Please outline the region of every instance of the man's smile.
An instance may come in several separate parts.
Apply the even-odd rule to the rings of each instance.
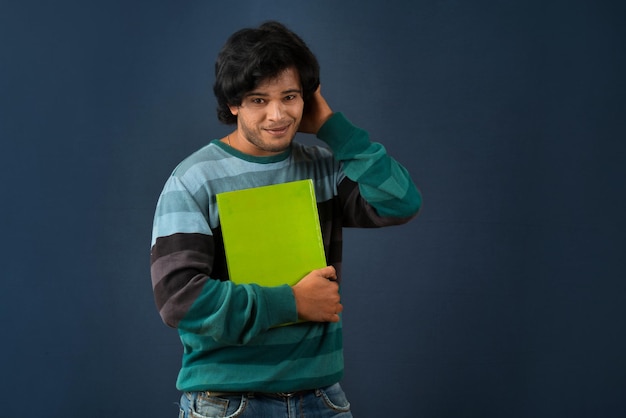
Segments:
[[[287,133],[291,125],[284,125],[284,126],[265,128],[264,130],[273,136],[281,136]]]

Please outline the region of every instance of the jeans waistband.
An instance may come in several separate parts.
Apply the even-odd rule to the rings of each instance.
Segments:
[[[290,392],[262,392],[252,391],[234,392],[212,391],[201,391],[205,396],[210,397],[240,396],[247,396],[251,397],[258,396],[273,397],[283,399],[287,399],[292,398],[298,396],[302,396],[310,394],[319,394],[319,389],[311,389],[309,390],[305,390]]]

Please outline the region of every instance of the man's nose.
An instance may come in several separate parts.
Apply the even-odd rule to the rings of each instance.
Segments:
[[[273,120],[281,120],[284,112],[284,106],[282,102],[278,101],[272,101],[268,106],[268,119]]]

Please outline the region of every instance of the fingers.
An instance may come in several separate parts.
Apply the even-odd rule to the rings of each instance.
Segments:
[[[339,285],[337,282],[337,276],[336,271],[332,265],[321,269],[315,270],[306,276],[298,283],[292,287],[296,301],[296,308],[298,312],[299,318],[316,322],[338,322],[340,319],[339,314],[343,311],[343,307],[340,302]]]
[[[336,308],[336,312],[330,316],[328,322],[339,322],[340,320],[340,315],[339,315],[343,310],[343,305],[340,303],[338,303]]]
[[[321,126],[332,116],[333,112],[321,93],[321,85],[305,104],[304,112],[298,130],[304,133],[317,134]]]
[[[333,295],[333,297],[328,299],[327,303],[319,306],[324,312],[322,322],[340,322],[340,314],[344,308],[340,301],[340,297],[338,293],[337,293]],[[332,282],[334,289],[335,285],[338,292],[338,284]]]
[[[318,270],[318,271],[321,276],[325,278],[333,281],[337,280],[336,269],[332,266],[328,266]]]

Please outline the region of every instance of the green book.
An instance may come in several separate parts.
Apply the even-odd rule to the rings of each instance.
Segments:
[[[325,267],[326,262],[313,183],[311,179],[221,193],[217,195],[217,203],[230,279],[236,283],[254,283],[265,286],[293,285],[313,270]]]

